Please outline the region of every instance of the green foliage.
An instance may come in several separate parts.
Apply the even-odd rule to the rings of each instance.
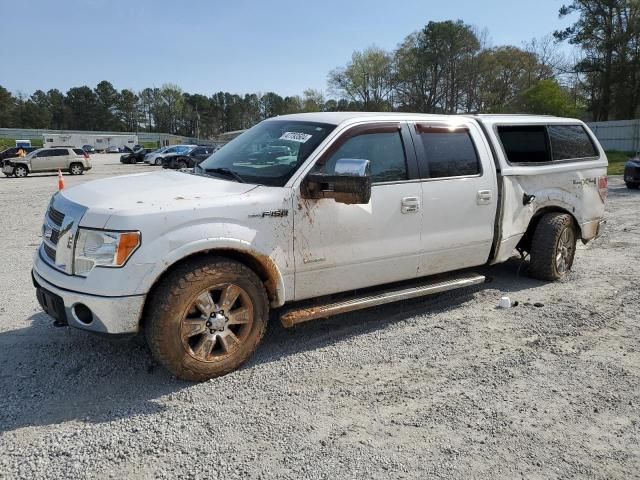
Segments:
[[[574,0],[560,8],[560,18],[570,15],[577,20],[564,30],[557,31],[553,34],[559,41],[566,41],[579,47],[583,56],[574,67],[585,95],[588,99],[588,108],[594,120],[625,119],[634,118],[639,114],[640,104],[640,0]]]
[[[573,102],[568,92],[554,79],[546,79],[540,81],[520,94],[517,102],[520,112],[524,113],[554,115],[556,116],[575,117],[577,112]]]
[[[611,175],[622,175],[624,171],[624,167],[627,161],[631,158],[635,156],[632,152],[625,152],[612,150],[606,152],[609,161],[608,174]]]
[[[392,55],[377,47],[373,46],[361,52],[357,51],[353,53],[351,62],[344,67],[338,68],[329,73],[328,82],[331,91],[361,105],[364,111],[384,111],[393,109],[389,101],[393,88]]]

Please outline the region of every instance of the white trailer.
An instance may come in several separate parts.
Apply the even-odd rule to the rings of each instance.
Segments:
[[[43,135],[43,147],[65,146],[81,148],[86,145],[90,145],[98,151],[102,151],[109,147],[114,146],[120,148],[124,147],[133,148],[133,146],[138,144],[138,136],[134,134],[100,134],[78,133],[47,133]]]

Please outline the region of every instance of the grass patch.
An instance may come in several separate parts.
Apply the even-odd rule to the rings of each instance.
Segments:
[[[622,175],[624,171],[624,167],[629,158],[633,157],[635,155],[631,152],[611,151],[606,152],[609,162],[608,175]]]

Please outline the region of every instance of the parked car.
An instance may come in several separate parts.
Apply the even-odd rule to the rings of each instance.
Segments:
[[[193,168],[193,167],[209,157],[214,151],[216,147],[210,146],[199,146],[182,153],[165,154],[162,163],[163,168],[168,169],[176,169]]]
[[[0,152],[0,161],[9,158],[17,157],[19,154],[19,150],[21,149],[27,154],[31,153],[37,149],[36,147],[12,147],[4,150]]]
[[[335,314],[482,283],[486,277],[470,269],[507,261],[515,250],[530,257],[529,274],[546,282],[566,278],[573,267],[577,240],[587,243],[600,233],[608,186],[606,154],[588,127],[579,120],[546,116],[463,116],[338,112],[281,116],[261,122],[195,167],[193,175],[170,170],[97,180],[56,193],[45,216],[43,243],[34,259],[33,277],[41,307],[61,323],[91,331],[112,334],[144,332],[153,356],[177,377],[199,381],[231,372],[248,359],[262,340],[270,313],[287,327]]]
[[[624,180],[628,189],[638,189],[640,185],[640,155],[636,156],[636,157],[629,159],[625,165],[624,174]]]
[[[126,153],[120,157],[120,162],[124,164],[131,164],[143,161],[146,155],[152,152],[152,149],[140,148],[128,153]]]
[[[105,153],[120,153],[120,147],[114,146],[109,146],[105,149]]]
[[[43,148],[35,150],[25,157],[17,157],[4,160],[2,164],[2,170],[5,176],[25,177],[30,173],[53,172],[60,170],[66,171],[73,175],[81,175],[84,171],[92,169],[92,165],[88,154],[79,148],[63,147],[57,147],[53,148]]]
[[[82,150],[90,154],[96,153],[96,151],[94,147],[91,145],[87,144],[82,146]]]
[[[180,154],[185,153],[197,145],[173,145],[175,146],[165,147],[164,148],[151,153],[145,156],[144,161],[146,163],[159,166],[162,165],[162,161],[165,156],[171,154]]]

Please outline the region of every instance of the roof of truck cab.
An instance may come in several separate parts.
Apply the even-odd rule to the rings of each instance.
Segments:
[[[339,125],[346,122],[368,119],[397,121],[434,120],[449,121],[459,118],[467,118],[485,121],[488,123],[529,123],[533,122],[538,123],[577,123],[575,119],[541,115],[522,115],[488,114],[478,115],[469,114],[453,115],[414,113],[386,112],[313,112],[311,113],[305,113],[285,115],[274,117],[271,120],[304,121]]]

